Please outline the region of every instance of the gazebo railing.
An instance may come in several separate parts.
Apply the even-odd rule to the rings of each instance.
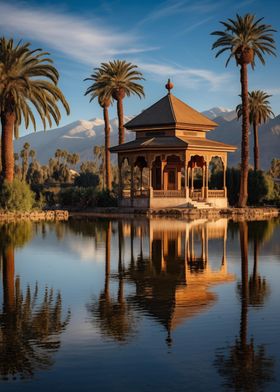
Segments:
[[[186,197],[185,189],[179,190],[152,190],[151,197],[156,198],[179,198]],[[226,197],[225,189],[213,190],[208,188],[207,197],[212,198],[222,198]],[[150,197],[150,191],[149,189],[141,189],[133,191],[133,198],[139,198],[143,197],[145,198]],[[194,189],[190,191],[190,198],[194,200],[200,200],[204,198],[203,193],[201,189]],[[131,193],[130,189],[122,189],[122,197],[126,199],[131,197]]]
[[[173,198],[178,197],[178,198],[185,197],[185,190],[183,189],[179,190],[153,190],[153,196],[154,198],[175,197]]]
[[[149,190],[147,189],[141,189],[137,190],[134,190],[134,197],[149,197]]]
[[[221,190],[208,190],[208,197],[213,198],[221,198],[225,197],[225,190],[223,189]]]

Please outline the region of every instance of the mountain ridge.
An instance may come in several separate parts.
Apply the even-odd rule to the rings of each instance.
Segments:
[[[99,118],[94,118],[90,120],[83,119],[74,121],[64,126],[48,131],[41,131],[23,136],[15,141],[15,152],[19,152],[22,148],[25,142],[29,143],[32,149],[35,149],[37,153],[37,158],[42,164],[46,164],[50,158],[54,156],[56,149],[65,149],[72,153],[75,152],[79,154],[81,161],[93,159],[93,145],[104,145],[104,120]],[[238,147],[237,153],[228,154],[228,166],[236,166],[240,161],[241,122],[237,120],[235,111],[225,108],[215,107],[201,113],[203,114],[211,112],[217,116],[212,118],[218,123],[218,127],[214,130],[208,133],[207,137],[212,140],[215,140],[234,145]],[[280,114],[260,127],[259,132],[260,155],[261,165],[262,169],[269,169],[272,158],[280,158]],[[111,130],[111,145],[118,145],[118,122],[117,118],[113,118],[110,122]],[[250,131],[250,164],[252,164],[253,152],[253,135]],[[126,131],[126,141],[134,140],[134,132]],[[135,116],[125,116],[125,123],[134,117]],[[230,120],[234,112],[235,116]]]

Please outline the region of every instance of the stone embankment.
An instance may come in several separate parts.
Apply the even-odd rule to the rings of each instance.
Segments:
[[[68,211],[62,210],[49,210],[45,211],[41,211],[23,212],[8,212],[0,211],[0,222],[3,221],[27,220],[36,221],[55,221],[68,220],[69,215]]]
[[[146,209],[126,208],[113,208],[108,207],[106,208],[97,208],[91,211],[71,212],[70,216],[82,218],[91,216],[100,217],[124,218],[129,215],[139,215],[151,217],[152,216],[165,216],[179,218],[185,218],[190,220],[203,218],[204,219],[209,219],[228,218],[236,221],[247,220],[265,220],[280,216],[280,211],[278,208],[270,207],[258,207],[236,208],[217,209],[213,208],[209,209],[183,208]]]

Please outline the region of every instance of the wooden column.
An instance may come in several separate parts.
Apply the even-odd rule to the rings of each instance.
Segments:
[[[191,167],[191,192],[193,196],[194,186],[194,178],[193,173],[194,169],[195,168]]]
[[[206,161],[205,172],[205,197],[207,200],[208,196],[208,187],[209,171],[209,163],[210,162]]]
[[[202,191],[202,196],[204,199],[205,195],[205,188],[206,180],[206,176],[205,171],[206,173],[205,166],[203,163],[202,170],[202,188],[201,193]]]
[[[119,197],[122,198],[123,183],[122,178],[122,160],[119,156],[118,163],[118,168],[119,184]]]
[[[133,202],[134,196],[134,164],[131,164],[130,169],[131,167],[131,177],[130,192],[130,197]]]
[[[177,166],[176,170],[177,172],[177,190],[181,190],[181,168],[180,170]]]

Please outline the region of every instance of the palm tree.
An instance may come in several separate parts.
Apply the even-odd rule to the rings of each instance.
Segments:
[[[57,102],[61,102],[68,115],[70,111],[69,106],[64,96],[57,85],[59,78],[58,72],[52,64],[52,60],[48,57],[48,53],[44,52],[40,49],[31,50],[29,43],[24,43],[18,42],[16,45],[13,40],[2,37],[0,41],[0,113],[2,129],[2,167],[3,177],[9,182],[13,182],[14,172],[13,136],[18,137],[19,127],[23,121],[28,129],[30,121],[36,131],[36,121],[33,112],[33,108],[37,111],[45,129],[47,123],[52,127],[52,118],[58,126],[61,116]]]
[[[262,124],[268,121],[274,114],[272,110],[268,99],[272,96],[261,90],[254,90],[249,93],[249,118],[250,122],[253,126],[254,134],[254,170],[256,171],[260,169],[259,158],[259,148],[258,131],[258,127]],[[242,104],[240,104],[235,108],[239,119],[242,115]]]
[[[102,71],[100,68],[96,68],[94,73],[90,77],[84,80],[89,80],[93,82],[88,88],[85,93],[85,95],[91,95],[90,102],[95,98],[98,98],[99,105],[103,108],[104,127],[105,135],[105,162],[106,184],[106,189],[111,190],[111,174],[110,151],[110,126],[108,109],[111,103],[111,95],[106,96],[106,89],[102,82]]]
[[[100,146],[96,145],[93,149],[93,155],[95,156],[96,166],[97,167],[100,174],[99,177],[102,181],[102,189],[104,189],[105,180],[104,182],[105,174],[105,165],[106,155],[104,146]]]
[[[102,76],[100,83],[100,87],[105,88],[105,97],[113,97],[117,102],[117,109],[119,125],[119,144],[123,144],[125,140],[124,127],[123,99],[128,96],[135,94],[140,98],[145,97],[143,86],[136,81],[144,80],[142,73],[137,70],[138,66],[123,60],[115,60],[108,63],[101,63],[100,69]]]
[[[219,49],[215,57],[217,57],[225,51],[231,52],[226,63],[226,67],[230,60],[234,57],[238,66],[240,66],[241,97],[242,101],[242,132],[241,155],[241,165],[240,188],[238,205],[242,207],[246,206],[248,195],[248,176],[249,154],[249,107],[248,84],[248,71],[247,67],[250,63],[253,70],[255,65],[255,57],[257,57],[264,66],[265,62],[263,54],[268,54],[275,55],[275,42],[273,36],[274,29],[270,25],[262,24],[262,18],[255,20],[255,15],[249,14],[244,15],[243,17],[237,14],[235,20],[229,19],[225,22],[219,22],[225,27],[225,31],[215,31],[210,34],[220,37],[212,44],[212,49]]]

